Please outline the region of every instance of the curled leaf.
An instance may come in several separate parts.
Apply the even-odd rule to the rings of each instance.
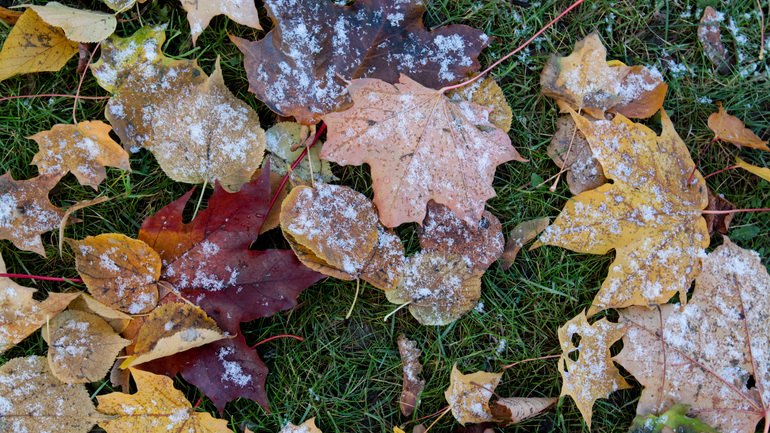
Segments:
[[[421,350],[416,347],[416,341],[408,340],[402,333],[397,340],[400,355],[403,365],[403,384],[402,391],[399,402],[400,410],[405,417],[411,416],[417,408],[419,404],[419,394],[424,390],[425,384],[425,380],[420,380],[419,375],[423,368],[419,361]]]
[[[745,146],[766,151],[770,151],[770,149],[767,145],[768,141],[763,141],[750,130],[744,126],[743,122],[738,118],[727,113],[721,103],[717,102],[719,111],[710,115],[708,119],[708,126],[714,133],[716,137],[734,144],[739,147]]]
[[[74,42],[95,43],[104,40],[114,32],[117,25],[116,15],[100,12],[72,8],[52,0],[44,5],[23,5],[35,11],[43,21],[50,25],[61,28],[64,32],[67,39]]]
[[[504,270],[510,269],[519,251],[525,244],[533,239],[540,233],[547,228],[550,222],[548,217],[540,218],[521,222],[510,232],[508,241],[500,258],[501,262],[500,266]]]
[[[540,414],[555,404],[559,400],[556,398],[542,398],[532,397],[528,398],[512,397],[507,398],[501,398],[494,402],[490,408],[492,415],[499,420],[503,420],[507,423],[515,424]]]
[[[495,419],[490,412],[489,401],[503,374],[497,373],[478,372],[466,375],[461,373],[454,364],[450,378],[450,386],[445,392],[445,397],[456,420],[463,425],[467,423],[481,423]]]
[[[748,171],[753,174],[762,178],[770,182],[770,168],[756,166],[749,164],[737,157],[736,158],[736,165]]]
[[[559,168],[566,170],[566,178],[571,194],[576,195],[588,190],[594,189],[604,184],[607,180],[604,176],[604,172],[599,162],[594,158],[593,153],[583,133],[578,130],[572,117],[568,115],[559,117],[554,135],[547,149],[548,155]]]

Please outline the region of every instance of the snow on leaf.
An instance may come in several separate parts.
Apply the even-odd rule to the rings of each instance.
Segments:
[[[523,221],[514,228],[509,235],[509,239],[505,246],[504,250],[500,257],[501,261],[500,266],[503,270],[509,269],[512,265],[523,245],[536,237],[540,233],[547,228],[550,222],[548,217],[531,220]]]
[[[716,137],[734,144],[740,148],[744,146],[761,150],[770,151],[770,149],[767,145],[768,141],[763,141],[750,130],[744,126],[743,122],[738,118],[727,113],[721,102],[717,103],[719,109],[717,113],[712,113],[708,119],[708,126],[714,132]]]
[[[597,188],[607,182],[602,167],[593,155],[591,148],[582,132],[576,131],[577,127],[571,116],[561,116],[557,121],[555,131],[547,150],[549,156],[558,167],[567,170],[565,175],[570,191],[574,195]]]
[[[303,126],[295,122],[279,122],[266,131],[266,148],[268,153],[264,161],[271,160],[271,170],[281,175],[285,175],[288,171],[288,167],[300,156],[304,149],[300,146],[303,142],[301,133]],[[332,172],[329,162],[320,159],[319,154],[323,144],[319,140],[310,149],[307,155],[293,171],[293,175],[304,181],[311,182],[311,172],[317,180],[327,183],[339,180]]]
[[[490,109],[465,101],[451,103],[441,92],[424,87],[403,75],[398,84],[392,85],[380,80],[369,79],[353,80],[348,87],[354,101],[353,108],[324,116],[329,133],[320,157],[345,165],[369,164],[373,178],[374,201],[380,216],[380,221],[387,227],[394,227],[406,222],[423,222],[428,201],[433,200],[447,206],[460,218],[471,224],[478,224],[484,210],[485,201],[496,194],[491,185],[496,167],[509,160],[524,161],[511,145],[510,138],[501,130],[488,123],[487,117]]]
[[[408,340],[402,333],[397,340],[400,355],[403,365],[403,381],[402,392],[399,401],[400,410],[405,417],[410,417],[418,407],[420,401],[419,395],[424,389],[426,381],[418,378],[423,368],[419,361],[421,350],[416,347],[416,341]]]
[[[35,11],[41,19],[49,25],[61,28],[64,32],[67,39],[74,42],[95,43],[104,40],[114,32],[117,25],[116,15],[100,12],[72,8],[57,2],[53,1],[42,5],[24,5]]]
[[[323,433],[315,424],[315,417],[314,417],[307,420],[298,426],[295,425],[290,422],[277,433]]]
[[[266,0],[265,5],[268,13],[277,25],[263,39],[253,42],[231,37],[245,57],[245,66],[252,91],[273,110],[283,116],[293,116],[302,124],[317,124],[322,115],[349,106],[350,98],[345,88],[345,79],[374,78],[395,83],[401,73],[408,75],[425,86],[438,88],[457,81],[480,66],[475,57],[491,40],[481,32],[463,25],[449,25],[427,32],[421,20],[426,9],[421,0],[360,0],[349,6],[340,6],[328,0]]]
[[[501,398],[492,403],[490,410],[491,414],[498,420],[504,420],[504,422],[514,424],[533,417],[540,414],[555,404],[559,398],[530,397],[526,398],[520,397],[510,397],[508,398]]]
[[[513,114],[502,90],[495,80],[490,75],[482,80],[478,80],[466,86],[451,90],[447,93],[447,97],[451,100],[465,100],[493,109],[489,114],[489,122],[508,134],[511,128]],[[471,78],[477,74],[473,73],[467,78]]]
[[[187,17],[192,35],[193,45],[195,45],[197,38],[208,25],[212,18],[215,16],[224,14],[237,23],[257,29],[262,30],[259,21],[259,15],[253,0],[181,0],[183,8],[188,12]]]
[[[452,370],[450,378],[450,386],[445,392],[445,397],[450,406],[453,415],[458,422],[463,425],[467,423],[480,423],[494,420],[490,412],[489,401],[502,376],[502,373],[489,373],[480,371],[475,373],[465,375],[459,372],[455,363]]]
[[[107,321],[116,332],[120,333],[124,331],[132,319],[130,315],[126,314],[98,301],[86,293],[82,293],[70,303],[68,307],[69,310],[76,310],[94,314]]]
[[[661,414],[677,403],[692,405],[689,411],[718,431],[736,433],[754,432],[762,418],[767,425],[770,418],[770,343],[766,335],[770,326],[770,276],[756,252],[740,248],[725,238],[725,243],[703,259],[703,268],[697,279],[692,298],[685,307],[669,304],[653,311],[635,306],[621,312],[621,322],[630,327],[624,338],[624,349],[615,359],[645,387],[636,410],[639,415]]]
[[[698,39],[702,46],[706,55],[713,64],[718,67],[729,66],[726,62],[727,60],[728,52],[722,41],[719,22],[724,18],[718,18],[720,14],[711,6],[706,6],[705,8],[697,30]]]
[[[694,165],[685,146],[665,112],[660,112],[663,129],[661,137],[642,124],[634,123],[619,114],[612,120],[591,121],[572,112],[579,128],[586,136],[595,156],[604,168],[605,176],[614,182],[575,196],[567,203],[556,221],[541,234],[540,240],[543,244],[560,246],[583,253],[604,254],[615,248],[616,257],[588,313],[589,317],[602,309],[667,302],[678,291],[682,300],[700,268],[700,260],[709,242],[707,227],[700,213],[708,204],[707,188],[701,174],[696,172],[691,185],[686,184]]]

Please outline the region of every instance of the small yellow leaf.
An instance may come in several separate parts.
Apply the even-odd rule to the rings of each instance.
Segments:
[[[736,164],[740,167],[770,182],[770,169],[763,167],[759,167],[749,164],[737,157],[736,158]]]
[[[450,378],[450,386],[445,392],[445,397],[455,418],[463,425],[467,423],[479,423],[494,420],[490,412],[489,401],[503,374],[497,373],[478,372],[466,375],[460,373],[455,363],[452,370]]]
[[[745,146],[766,151],[770,151],[767,145],[768,141],[763,141],[750,130],[746,128],[741,120],[734,116],[728,114],[720,102],[717,102],[719,111],[710,115],[708,119],[708,126],[715,133],[716,137],[734,144],[739,147]]]
[[[22,5],[34,10],[42,20],[49,24],[63,29],[67,39],[71,41],[86,43],[95,43],[104,40],[114,32],[117,24],[117,21],[114,15],[100,12],[85,10],[80,10],[66,6],[54,1],[42,5]]]
[[[81,293],[78,297],[69,304],[68,309],[73,310],[82,311],[95,314],[104,319],[112,326],[116,333],[120,333],[124,331],[132,319],[130,315],[124,313],[110,307],[98,301],[86,293]]]
[[[512,110],[506,99],[502,90],[495,80],[492,77],[488,76],[482,80],[478,80],[469,85],[452,90],[447,93],[447,97],[451,100],[466,100],[493,109],[489,114],[489,122],[495,125],[506,133],[510,131],[512,122]],[[477,74],[469,74],[471,78]]]
[[[298,426],[294,425],[291,422],[282,429],[281,429],[279,433],[322,433],[320,429],[316,426],[314,421],[315,417],[307,420],[303,423]]]

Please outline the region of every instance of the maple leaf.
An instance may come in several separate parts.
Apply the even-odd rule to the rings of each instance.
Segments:
[[[416,341],[408,340],[402,333],[397,340],[399,351],[403,366],[403,381],[402,392],[399,401],[400,410],[405,417],[410,417],[418,407],[419,403],[419,394],[424,390],[425,384],[425,380],[421,380],[418,376],[421,372],[423,368],[419,361],[421,350],[416,347]]]
[[[464,100],[476,103],[482,106],[492,108],[492,110],[489,114],[489,122],[491,123],[506,133],[510,131],[513,117],[512,110],[506,99],[502,90],[495,80],[491,76],[487,76],[482,80],[478,80],[468,85],[448,91],[446,95],[450,100]],[[468,78],[474,77],[477,74],[471,73]]]
[[[708,126],[714,132],[715,137],[729,142],[735,144],[739,149],[743,146],[768,151],[770,151],[770,149],[767,145],[768,141],[763,141],[750,130],[744,126],[740,119],[727,113],[721,102],[717,102],[719,111],[710,115],[708,119]]]
[[[725,17],[719,18],[718,13],[711,5],[705,8],[697,30],[698,39],[702,46],[706,55],[713,64],[718,67],[720,71],[725,73],[729,72],[729,63],[727,63],[727,58],[728,52],[722,41],[720,29],[718,23]]]
[[[644,387],[637,409],[638,415],[661,414],[678,403],[691,405],[690,412],[717,430],[727,432],[754,432],[759,421],[770,422],[770,343],[766,337],[770,322],[767,312],[770,307],[770,276],[756,252],[742,249],[725,238],[725,243],[703,259],[703,268],[697,279],[692,298],[685,307],[668,304],[652,311],[635,306],[621,312],[621,322],[630,327],[624,338],[624,348],[616,358]]]
[[[584,311],[559,328],[558,332],[562,353],[558,363],[558,371],[562,374],[563,382],[561,396],[567,395],[572,396],[590,430],[594,402],[598,398],[606,398],[611,392],[631,387],[620,374],[617,368],[613,364],[609,349],[611,345],[622,337],[626,330],[625,326],[612,323],[603,318],[593,324],[589,324]],[[573,360],[569,357],[575,351],[579,352],[577,360]],[[573,339],[578,336],[579,344],[575,344]]]
[[[117,419],[101,422],[98,425],[110,433],[141,431],[149,433],[186,432],[217,433],[232,432],[227,426],[227,421],[213,418],[209,413],[195,411],[182,392],[174,388],[172,379],[162,375],[158,375],[131,368],[131,374],[137,386],[137,393],[133,394],[114,393],[97,396],[99,404],[97,408],[100,412],[110,415],[117,415]]]
[[[33,10],[29,9],[24,12],[8,35],[0,53],[0,81],[4,80],[17,74],[46,71],[59,71],[66,63],[77,51],[77,43],[69,41],[60,28],[46,24]]]
[[[34,157],[32,163],[37,166],[41,175],[53,175],[63,172],[72,171],[77,178],[81,185],[90,185],[95,189],[106,177],[106,166],[116,167],[122,170],[130,171],[129,158],[127,152],[108,135],[112,127],[100,121],[87,121],[72,125],[55,125],[51,130],[40,132],[28,138],[36,141],[41,149]]]
[[[52,175],[42,175],[32,179],[15,181],[9,171],[0,177],[0,239],[11,240],[16,247],[22,250],[35,252],[47,257],[39,235],[58,227],[63,218],[64,211],[53,206],[48,199],[48,193],[56,185],[63,175],[63,173]]]
[[[183,8],[188,12],[187,17],[190,27],[194,46],[198,37],[208,25],[210,21],[214,16],[224,14],[237,23],[260,30],[262,30],[259,20],[258,12],[253,1],[249,0],[181,0]]]
[[[480,423],[494,420],[493,416],[490,412],[489,401],[502,376],[502,373],[489,373],[480,371],[475,373],[464,375],[456,368],[458,364],[454,363],[450,377],[450,386],[445,392],[445,397],[450,406],[453,416],[462,425],[469,423]]]
[[[64,31],[66,38],[70,41],[88,43],[94,43],[102,41],[113,33],[117,25],[117,20],[114,14],[72,8],[53,1],[42,5],[23,5],[35,11],[41,19],[49,25],[59,27]]]
[[[428,32],[422,23],[425,6],[421,0],[390,1],[384,0],[360,0],[349,6],[340,6],[330,1],[298,0],[291,2],[267,0],[264,7],[277,26],[261,40],[252,42],[234,37],[230,38],[243,53],[251,91],[274,111],[283,116],[293,116],[302,124],[317,124],[322,115],[349,106],[350,100],[345,88],[345,79],[376,78],[392,83],[398,81],[400,73],[407,74],[425,86],[438,88],[457,81],[480,66],[476,58],[481,50],[489,44],[489,38],[480,31],[461,25],[447,26]]]
[[[582,253],[603,254],[615,247],[616,257],[588,313],[589,317],[602,309],[665,302],[678,292],[683,300],[700,266],[699,260],[709,242],[707,227],[701,213],[708,203],[706,185],[700,173],[696,172],[691,185],[686,184],[694,165],[683,142],[676,133],[669,117],[661,111],[662,133],[659,137],[644,125],[632,122],[618,114],[612,121],[602,120],[593,122],[572,112],[577,125],[586,136],[595,156],[604,169],[606,177],[614,182],[580,194],[569,201],[553,224],[542,233],[539,243],[561,246]]]
[[[556,125],[556,129],[547,150],[548,155],[559,168],[567,170],[566,178],[571,194],[576,195],[603,185],[606,181],[602,167],[593,155],[590,147],[584,135],[580,132],[570,115],[558,117]]]
[[[406,222],[423,222],[428,201],[433,200],[447,206],[460,218],[471,224],[478,224],[484,209],[484,201],[496,195],[491,185],[496,167],[509,160],[524,161],[512,146],[509,136],[488,122],[487,117],[490,109],[465,101],[451,102],[439,91],[429,89],[402,75],[399,83],[392,85],[380,80],[369,79],[353,80],[348,87],[354,101],[353,107],[345,111],[323,116],[328,128],[328,137],[320,157],[345,165],[370,164],[373,183],[374,199],[382,223],[387,227],[394,227]],[[479,129],[477,125],[484,126],[486,131]]]

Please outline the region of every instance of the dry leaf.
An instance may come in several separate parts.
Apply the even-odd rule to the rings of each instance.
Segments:
[[[94,382],[103,378],[111,368],[120,350],[131,342],[120,337],[106,321],[94,314],[81,311],[68,310],[61,313],[50,320],[41,330],[43,338],[49,344],[48,355],[48,360],[52,373],[60,380],[66,383],[85,383]]]
[[[753,174],[762,178],[770,182],[770,169],[763,167],[759,167],[749,164],[737,157],[736,158],[736,165],[748,171]]]
[[[368,282],[375,287],[387,291],[393,289],[400,280],[404,270],[405,260],[405,250],[400,238],[392,229],[386,229],[380,224],[378,227],[378,239],[372,254],[367,263],[362,269],[359,277],[363,280]]]
[[[551,98],[563,100],[576,110],[581,109],[596,118],[603,118],[605,111],[616,112],[630,118],[648,118],[660,110],[668,88],[658,71],[638,66],[630,67],[616,61],[611,67],[606,60],[606,51],[597,33],[593,32],[584,39],[576,43],[573,52],[569,56],[563,57],[552,55],[541,74],[542,93]]]
[[[196,44],[197,38],[209,24],[212,18],[215,16],[224,14],[234,21],[238,23],[258,30],[262,30],[259,20],[259,15],[253,0],[181,0],[183,8],[188,12],[187,16],[194,45]]]
[[[725,243],[703,259],[703,268],[697,279],[692,298],[685,307],[669,304],[652,311],[639,307],[630,308],[621,313],[621,322],[630,327],[624,338],[624,348],[616,358],[644,387],[637,409],[638,415],[661,414],[677,403],[691,405],[691,412],[718,431],[741,433],[755,432],[762,418],[767,426],[770,403],[770,341],[767,337],[770,326],[770,276],[756,252],[740,248],[725,238]]]
[[[424,390],[425,384],[425,380],[420,380],[419,375],[423,368],[419,361],[421,350],[416,347],[416,342],[405,338],[402,333],[397,340],[399,351],[403,366],[403,384],[402,391],[399,402],[401,413],[406,417],[410,417],[419,405],[419,394]]]
[[[34,179],[14,181],[10,172],[8,172],[0,177],[0,239],[11,240],[16,247],[22,250],[35,252],[47,257],[39,234],[58,228],[64,216],[64,211],[53,206],[48,199],[48,193],[56,185],[63,175],[63,173],[39,176]]]
[[[89,291],[96,299],[116,309],[132,314],[148,313],[158,302],[158,290],[157,283],[160,277],[161,261],[157,253],[144,242],[119,234],[103,234],[95,237],[90,236],[81,241],[66,239],[66,241],[74,251],[77,270]]]
[[[496,194],[491,185],[496,167],[509,160],[524,161],[511,145],[508,135],[487,122],[490,109],[465,101],[451,103],[441,92],[424,87],[404,75],[398,84],[392,85],[380,80],[369,79],[353,80],[348,87],[354,102],[353,108],[324,116],[330,132],[320,157],[345,165],[369,164],[373,180],[374,200],[382,223],[387,227],[394,227],[406,222],[423,222],[427,204],[430,199],[448,206],[460,218],[471,224],[478,224],[484,210],[484,202]],[[482,131],[477,125],[487,129]]]
[[[117,18],[112,14],[87,10],[81,10],[69,7],[52,0],[44,5],[34,5],[28,4],[22,5],[34,10],[43,21],[52,26],[61,28],[64,32],[67,39],[74,42],[91,43],[99,42],[107,38],[115,31],[117,24]]]
[[[453,254],[437,252],[420,252],[407,258],[402,278],[394,289],[386,292],[387,299],[392,303],[401,304],[409,303],[408,307],[411,313],[422,325],[447,325],[472,309],[480,298],[482,270],[475,269],[468,259]]]
[[[450,406],[452,413],[458,422],[463,425],[467,423],[478,423],[494,420],[490,412],[489,401],[502,376],[502,373],[488,373],[480,371],[472,374],[465,375],[459,372],[455,362],[450,378],[450,386],[445,392],[445,397]]]
[[[723,234],[727,233],[731,222],[735,214],[733,212],[728,214],[709,214],[703,215],[706,222],[709,235],[712,236],[716,232]],[[705,210],[717,210],[721,211],[728,210],[735,210],[736,206],[722,196],[715,194],[709,187],[708,192],[708,205]]]
[[[770,151],[767,145],[768,141],[763,141],[750,130],[746,128],[741,120],[734,116],[728,114],[720,102],[718,102],[719,111],[710,115],[708,119],[708,126],[714,132],[716,137],[734,144],[740,148],[744,146],[767,151]]]
[[[75,203],[66,210],[62,219],[59,225],[59,242],[58,246],[61,258],[63,248],[64,236],[64,230],[65,226],[72,222],[72,223],[81,221],[76,218],[71,218],[72,213],[87,207],[105,202],[112,199],[106,196],[102,196],[91,200],[85,200]]]
[[[501,262],[500,267],[504,270],[510,269],[519,251],[524,244],[532,240],[540,233],[547,228],[550,222],[548,217],[524,221],[518,224],[510,233],[508,241],[500,258]]]
[[[116,419],[99,423],[99,425],[109,433],[181,433],[185,432],[208,433],[219,433],[232,432],[227,426],[227,421],[213,418],[209,413],[195,411],[182,392],[174,388],[172,378],[154,374],[131,368],[131,373],[137,386],[137,393],[133,394],[114,393],[97,396],[99,411],[109,415],[117,415]]]
[[[451,100],[463,100],[472,102],[493,109],[489,114],[489,122],[497,127],[507,133],[510,131],[512,122],[512,110],[505,97],[502,90],[495,80],[490,75],[482,80],[478,80],[468,85],[448,91],[446,95]],[[468,78],[471,78],[477,74],[469,74]]]
[[[541,398],[533,397],[527,398],[511,397],[509,398],[501,398],[494,402],[490,407],[491,414],[497,419],[505,420],[506,423],[518,423],[524,420],[531,418],[540,414],[555,404],[559,398]]]
[[[69,433],[88,433],[96,423],[111,418],[96,411],[84,384],[64,384],[51,373],[45,357],[34,356],[23,358],[15,358],[0,366],[0,427],[5,432],[46,432]]]
[[[46,24],[33,10],[29,9],[24,12],[6,38],[0,53],[0,81],[4,80],[17,74],[46,71],[59,71],[66,63],[77,51],[77,43],[67,40],[62,29]]]
[[[504,240],[501,223],[494,215],[487,211],[483,213],[480,221],[476,224],[471,225],[457,217],[449,208],[433,201],[429,201],[427,207],[427,213],[422,225],[417,231],[419,238],[420,246],[423,251],[436,251],[460,255],[468,259],[476,269],[485,270],[503,253]]]
[[[665,302],[678,292],[683,300],[700,266],[699,261],[709,243],[708,231],[701,212],[708,205],[707,188],[701,175],[696,170],[692,184],[686,184],[694,166],[686,147],[676,133],[669,117],[661,111],[662,133],[659,137],[644,125],[632,122],[620,115],[611,120],[590,121],[584,117],[573,114],[579,128],[586,136],[595,156],[603,167],[607,178],[614,182],[574,197],[567,203],[556,221],[541,234],[540,243],[560,246],[583,253],[604,254],[614,247],[616,256],[603,283],[588,312],[589,317],[602,309]]]
[[[322,433],[320,429],[315,425],[315,417],[313,417],[298,426],[293,425],[292,423],[288,423],[285,427],[281,429],[279,433]]]
[[[579,315],[573,318],[558,330],[559,339],[563,353],[558,362],[558,368],[563,380],[561,396],[567,395],[572,396],[589,429],[591,425],[592,411],[595,400],[599,398],[606,398],[611,392],[631,387],[620,374],[612,361],[609,348],[613,343],[621,338],[626,331],[626,326],[612,323],[603,318],[593,324],[589,324],[584,311]],[[569,356],[576,351],[580,352],[577,361],[572,360]],[[579,336],[579,344],[574,343],[575,336]]]
[[[265,159],[265,163],[271,159],[270,169],[283,176],[287,173],[289,165],[293,164],[304,150],[304,148],[292,149],[303,143],[301,133],[303,126],[295,122],[281,122],[266,130],[266,150],[269,152]],[[323,145],[319,140],[310,149],[308,153],[293,172],[296,177],[307,182],[311,182],[311,171],[317,181],[328,183],[340,180],[332,173],[329,161],[320,160],[319,153]]]
[[[96,300],[91,296],[85,293],[82,293],[70,303],[68,309],[92,313],[106,320],[117,333],[123,332],[127,327],[132,319],[130,315],[124,313],[110,307]]]
[[[37,142],[40,149],[33,159],[32,164],[37,165],[40,174],[50,175],[71,171],[77,178],[81,185],[90,185],[95,189],[106,177],[106,166],[114,167],[131,172],[128,153],[108,135],[112,127],[100,121],[87,121],[72,125],[56,124],[51,130],[40,132],[28,138]]]
[[[6,24],[10,26],[15,25],[22,14],[22,12],[7,9],[3,7],[0,7],[0,21],[2,21]]]
[[[566,178],[571,194],[576,195],[588,190],[595,189],[607,182],[603,170],[598,161],[594,158],[593,153],[583,133],[576,129],[576,124],[570,115],[559,117],[553,137],[547,149],[548,155],[559,168],[566,170]],[[568,157],[569,161],[565,162]]]
[[[137,0],[102,0],[105,4],[117,13],[123,12],[131,8],[137,1]],[[148,0],[138,0],[138,3],[143,3]]]
[[[723,14],[718,14],[716,10],[709,5],[705,8],[697,30],[697,35],[706,55],[713,64],[721,69],[728,66],[726,63],[728,53],[722,41],[719,25],[723,18]]]

